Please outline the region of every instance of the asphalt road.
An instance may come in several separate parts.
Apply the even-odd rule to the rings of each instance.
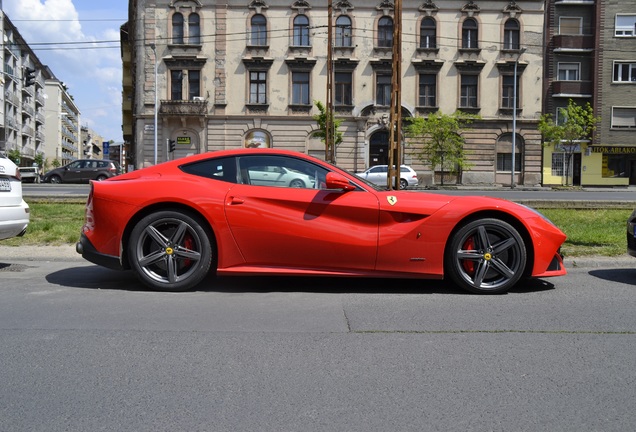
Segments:
[[[120,430],[153,431],[546,431],[628,431],[636,426],[636,270],[630,261],[590,262],[591,267],[574,267],[566,277],[529,282],[503,296],[478,296],[460,292],[442,282],[403,280],[292,278],[224,278],[209,281],[194,292],[177,294],[146,292],[131,274],[102,269],[71,255],[39,249],[27,256],[0,254],[0,376],[0,431],[69,431]]]

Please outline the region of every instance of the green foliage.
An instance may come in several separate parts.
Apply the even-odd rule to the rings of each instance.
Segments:
[[[20,165],[21,153],[19,149],[14,148],[10,150],[9,150],[7,154],[8,158],[17,165]]]
[[[584,105],[576,104],[571,98],[566,108],[559,109],[563,121],[559,125],[555,122],[551,114],[545,114],[540,117],[538,128],[543,137],[544,144],[550,144],[557,148],[561,149],[566,155],[566,173],[569,173],[569,167],[573,154],[580,151],[580,145],[581,141],[589,140],[593,137],[597,124],[601,121],[600,117],[595,117],[593,109],[589,102]],[[565,185],[569,184],[567,175],[566,174]]]
[[[432,171],[441,166],[443,171],[455,173],[459,170],[469,169],[471,165],[467,160],[464,148],[465,140],[460,134],[469,125],[480,117],[459,111],[452,115],[448,115],[438,112],[425,117],[419,117],[404,119],[410,123],[406,129],[407,136],[423,140],[422,145],[415,153],[416,157],[423,162],[430,164]],[[443,172],[442,174],[442,185],[443,183]]]
[[[52,166],[55,168],[57,168],[61,166],[62,165],[60,161],[57,158],[52,161]]]
[[[45,162],[45,158],[43,153],[40,152],[35,155],[34,160],[38,167],[42,168],[43,167]]]
[[[318,131],[314,135],[320,138],[326,145],[327,127],[327,122],[328,118],[332,121],[334,129],[334,145],[337,147],[343,140],[343,133],[339,129],[343,119],[336,119],[333,112],[327,114],[327,109],[323,103],[319,101],[314,101],[314,103],[319,110],[319,114],[314,115],[313,118],[318,124]],[[335,151],[332,153],[335,154]]]

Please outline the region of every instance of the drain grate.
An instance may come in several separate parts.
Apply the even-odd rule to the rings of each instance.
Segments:
[[[21,272],[25,271],[28,267],[27,265],[19,264],[14,264],[0,263],[0,272]]]

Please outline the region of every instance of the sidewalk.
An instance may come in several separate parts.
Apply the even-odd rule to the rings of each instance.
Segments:
[[[5,261],[83,261],[84,259],[75,250],[75,245],[49,246],[4,246],[0,245],[0,262]],[[565,257],[564,262],[567,269],[582,268],[636,268],[636,258],[625,254],[615,257],[596,256],[582,257]]]

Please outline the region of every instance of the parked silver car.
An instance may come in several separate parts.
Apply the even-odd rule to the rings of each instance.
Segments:
[[[0,156],[0,240],[17,236],[22,236],[26,231],[30,218],[29,205],[23,200],[22,193],[22,188],[20,172],[16,164],[6,157]]]
[[[388,165],[376,165],[361,173],[357,173],[356,175],[370,182],[380,186],[387,186]],[[404,165],[400,165],[400,189],[405,189],[409,187],[414,187],[418,186],[419,182],[417,174],[411,167]]]

